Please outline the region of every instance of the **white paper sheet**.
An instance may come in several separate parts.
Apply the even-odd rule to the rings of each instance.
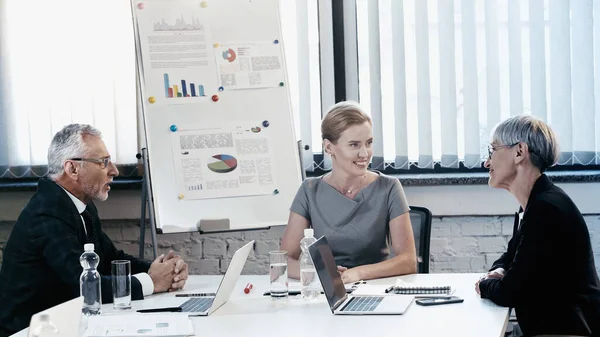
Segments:
[[[158,314],[133,314],[100,316],[93,316],[88,319],[88,327],[82,337],[89,337],[112,336],[117,337],[140,336],[188,336],[194,334],[193,326],[187,314],[169,314],[162,313]]]
[[[141,2],[136,8],[139,35],[143,59],[143,75],[145,87],[144,93],[145,99],[154,98],[154,104],[182,104],[204,102],[209,102],[211,96],[218,92],[216,67],[214,61],[213,50],[208,17],[208,11],[201,6],[199,1],[173,1]]]
[[[178,126],[178,131],[172,134],[172,145],[174,165],[180,199],[196,199],[241,196],[272,194],[276,188],[276,183],[274,179],[274,168],[275,160],[273,156],[271,133],[268,128],[261,127],[260,122],[234,122],[227,125],[198,128],[191,126]]]
[[[219,75],[220,84],[225,90],[238,89],[267,88],[279,86],[284,81],[283,62],[281,55],[281,46],[270,41],[259,43],[219,43],[214,54]]]

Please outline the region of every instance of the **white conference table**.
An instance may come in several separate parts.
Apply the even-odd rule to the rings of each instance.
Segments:
[[[274,300],[262,294],[269,288],[267,275],[242,275],[238,281],[229,301],[208,317],[191,317],[196,336],[238,337],[243,336],[272,336],[276,337],[289,336],[337,336],[352,337],[375,336],[379,337],[418,336],[503,337],[509,317],[509,309],[495,305],[491,301],[482,299],[475,293],[474,284],[481,274],[414,274],[400,277],[403,281],[424,285],[449,285],[455,289],[454,295],[464,299],[464,303],[432,306],[422,306],[412,303],[404,315],[373,315],[355,316],[333,315],[323,294],[316,299],[307,301],[298,296],[291,296],[286,300]],[[166,293],[149,296],[143,301],[132,301],[132,310],[119,312],[123,314],[135,314],[136,309],[152,307],[164,307],[183,298],[175,298],[175,294],[182,293],[215,292],[222,278],[220,275],[208,276],[192,275],[189,279],[184,289],[174,293]],[[390,285],[395,284],[396,277],[367,281],[370,284],[379,284]],[[104,304],[102,313],[108,315],[114,314],[111,304]],[[253,283],[253,288],[249,294],[244,294],[243,290],[247,283]],[[299,289],[298,281],[290,280],[290,288]],[[13,336],[26,337],[28,329],[24,329]]]
[[[238,281],[229,301],[208,317],[191,317],[196,336],[217,336],[221,337],[234,336],[327,336],[362,337],[366,335],[382,337],[389,336],[440,336],[483,337],[488,336],[499,337],[503,336],[509,317],[509,309],[495,305],[491,301],[481,299],[474,289],[474,284],[481,274],[414,274],[401,277],[404,281],[426,285],[449,285],[456,289],[453,295],[463,298],[464,303],[432,306],[420,306],[413,303],[404,315],[376,315],[354,316],[332,315],[324,295],[310,301],[303,300],[300,296],[291,296],[286,300],[274,300],[262,294],[269,289],[267,275],[242,275]],[[207,292],[215,292],[223,276],[190,276],[185,288],[177,293]],[[144,301],[132,301],[133,310],[168,302],[176,293],[165,293],[147,297]],[[396,277],[369,281],[370,284],[395,284]],[[247,283],[253,283],[253,288],[249,294],[244,294],[243,289]],[[103,305],[103,313],[110,314],[112,310],[112,304]]]

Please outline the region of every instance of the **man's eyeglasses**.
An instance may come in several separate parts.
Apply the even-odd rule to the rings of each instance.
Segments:
[[[109,156],[107,157],[98,159],[92,158],[71,158],[70,160],[76,161],[80,161],[96,163],[100,164],[100,168],[103,169],[107,167],[111,161],[111,157]]]
[[[494,146],[490,144],[489,146],[488,144],[488,159],[491,160],[493,153],[497,150],[501,148],[511,148],[520,143],[521,142],[516,142],[516,143],[508,145],[496,145]]]

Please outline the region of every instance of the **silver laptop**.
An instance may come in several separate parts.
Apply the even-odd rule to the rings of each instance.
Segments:
[[[332,313],[338,315],[397,315],[405,313],[413,300],[413,296],[394,295],[380,296],[348,295],[340,275],[337,270],[337,266],[327,239],[323,236],[308,248],[314,264]]]
[[[227,302],[235,286],[254,244],[254,239],[235,252],[233,256],[226,272],[214,296],[193,297],[191,298],[182,297],[158,298],[154,301],[151,301],[152,306],[143,306],[147,309],[151,309],[157,307],[177,306],[181,307],[181,312],[187,313],[191,316],[207,316],[211,314]]]

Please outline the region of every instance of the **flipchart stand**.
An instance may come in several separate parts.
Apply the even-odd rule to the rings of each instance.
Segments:
[[[141,206],[140,231],[139,258],[143,260],[144,258],[145,235],[146,221],[146,206],[148,205],[149,220],[150,224],[152,244],[154,259],[158,256],[157,241],[157,233],[160,229],[156,228],[155,223],[154,210],[152,202],[152,191],[149,177],[150,173],[147,149],[143,148],[137,156],[138,159],[142,159],[144,169],[144,173],[142,179],[142,197]]]

